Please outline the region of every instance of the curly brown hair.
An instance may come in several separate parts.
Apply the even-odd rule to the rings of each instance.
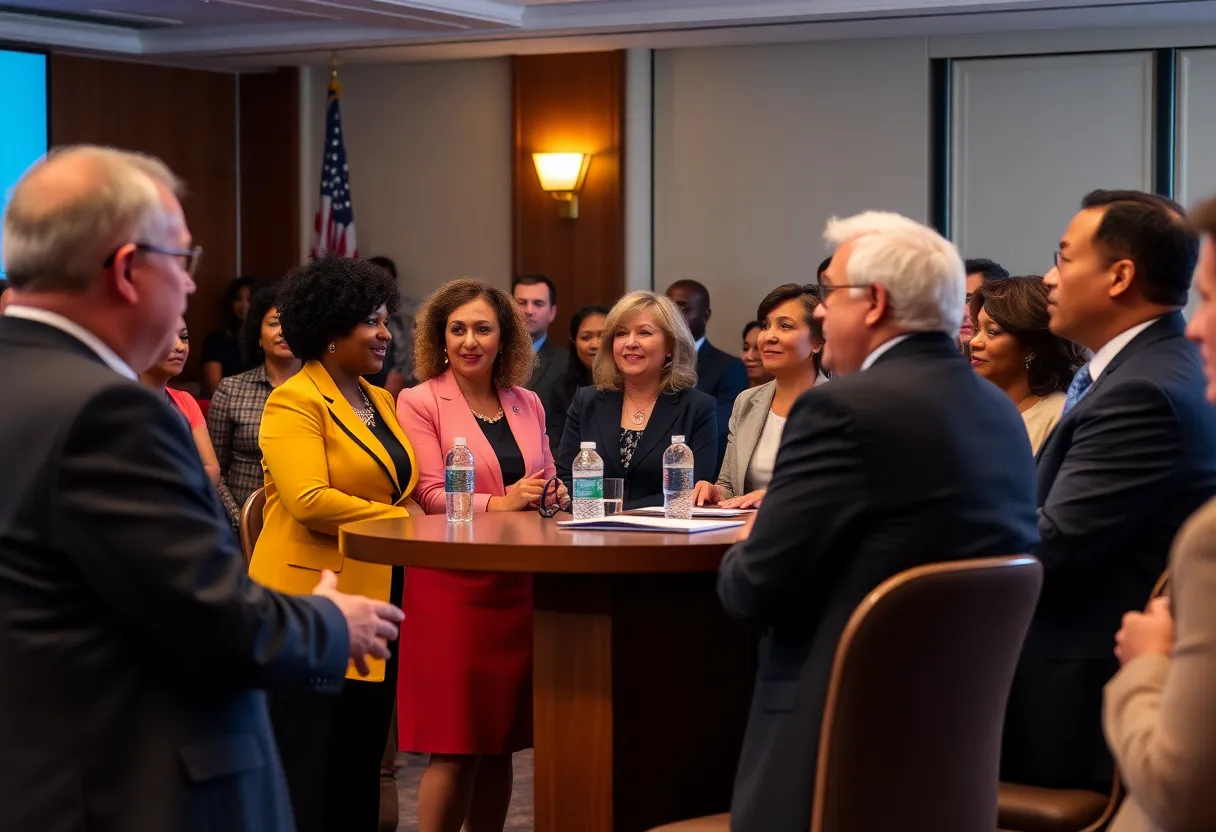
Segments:
[[[500,332],[500,343],[493,367],[493,380],[499,389],[524,385],[531,376],[536,363],[536,357],[526,325],[511,296],[504,291],[474,279],[463,278],[446,282],[427,298],[417,313],[414,345],[415,375],[420,382],[441,375],[447,368],[446,330],[449,316],[458,308],[476,299],[484,299],[496,313]]]
[[[1019,344],[1030,351],[1027,373],[1030,390],[1036,395],[1043,396],[1067,390],[1076,372],[1088,358],[1082,347],[1052,333],[1049,328],[1048,291],[1040,276],[1017,276],[1005,278],[984,279],[972,296],[969,310],[973,321],[977,321],[981,308],[1003,330],[1014,337]]]

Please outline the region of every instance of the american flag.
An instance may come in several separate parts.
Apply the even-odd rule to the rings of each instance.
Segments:
[[[320,200],[314,223],[313,258],[329,255],[354,258],[358,256],[347,162],[342,133],[339,106],[340,86],[335,74],[329,86],[320,191]]]

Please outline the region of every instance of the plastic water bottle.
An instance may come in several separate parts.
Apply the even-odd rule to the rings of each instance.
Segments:
[[[575,520],[604,518],[603,483],[604,466],[602,458],[597,454],[595,442],[580,442],[580,451],[572,463],[573,494],[572,499],[573,516]]]
[[[694,458],[691,449],[685,444],[683,435],[676,435],[672,437],[672,443],[663,455],[663,475],[664,509],[665,517],[672,519],[692,519],[692,496],[694,484]]]
[[[474,476],[474,457],[464,437],[456,437],[454,447],[447,453],[445,468],[446,517],[448,522],[471,523],[473,512]]]

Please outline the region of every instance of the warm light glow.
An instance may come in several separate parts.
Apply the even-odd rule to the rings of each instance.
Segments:
[[[577,193],[582,187],[591,156],[580,153],[532,153],[541,187],[547,192],[570,193]]]

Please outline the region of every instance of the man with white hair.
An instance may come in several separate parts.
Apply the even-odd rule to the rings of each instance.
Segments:
[[[403,614],[390,604],[338,593],[333,573],[320,573],[313,597],[292,597],[269,591],[249,580],[243,558],[182,419],[159,396],[138,383],[136,374],[168,354],[202,250],[194,246],[177,196],[179,181],[158,159],[84,145],[55,152],[28,171],[16,186],[4,218],[3,255],[14,297],[0,321],[0,457],[6,466],[0,489],[0,830],[123,830],[127,832],[209,829],[285,832],[295,828],[262,688],[338,691],[350,660],[366,672],[368,655],[384,658]]]
[[[964,266],[955,248],[933,230],[897,214],[869,212],[828,223],[825,236],[835,253],[819,284],[823,302],[815,311],[826,333],[825,362],[840,378],[802,394],[790,412],[768,490],[749,537],[729,550],[719,570],[718,593],[729,614],[767,628],[731,808],[732,832],[803,832],[810,827],[817,746],[828,681],[839,637],[857,604],[886,578],[922,563],[1027,552],[1036,540],[1033,460],[1025,429],[1017,410],[998,388],[975,375],[959,355],[956,340],[964,302]]]

